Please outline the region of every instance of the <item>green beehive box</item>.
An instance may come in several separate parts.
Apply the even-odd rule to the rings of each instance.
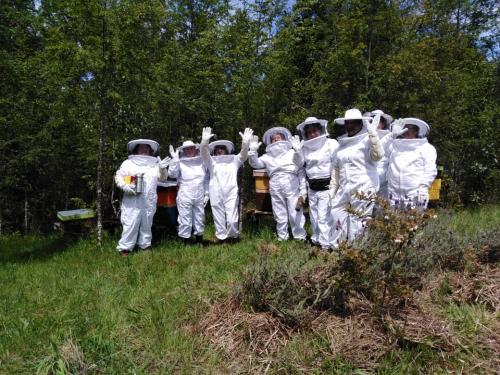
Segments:
[[[83,220],[93,218],[95,217],[95,213],[94,210],[88,209],[79,209],[75,210],[58,211],[57,214],[58,219],[64,222],[70,221]]]

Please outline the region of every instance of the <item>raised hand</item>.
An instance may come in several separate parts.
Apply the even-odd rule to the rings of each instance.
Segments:
[[[242,144],[244,144],[248,145],[251,143],[253,136],[253,130],[249,128],[244,129],[244,133],[239,132],[240,135],[242,139]]]
[[[250,151],[254,151],[257,152],[262,143],[263,142],[259,142],[259,139],[257,135],[253,135],[250,144],[249,149],[250,147]]]
[[[371,122],[368,122],[367,126],[367,130],[369,134],[377,134],[377,130],[380,122],[381,115],[379,114],[377,114],[372,120]]]
[[[408,129],[407,128],[403,128],[403,120],[401,119],[397,119],[392,123],[391,132],[392,137],[395,139],[397,138],[408,131]]]
[[[294,135],[296,136],[293,136],[291,141],[292,145],[292,148],[297,152],[298,152],[302,149],[303,143],[303,141],[301,141],[299,136],[298,135]]]
[[[167,156],[163,159],[162,159],[159,157],[158,156],[159,166],[161,168],[165,168],[169,167],[172,162],[172,158]]]
[[[179,159],[179,151],[174,149],[174,148],[171,144],[169,147],[169,151],[171,156],[174,162],[175,161]]]
[[[209,127],[205,127],[204,129],[203,127],[201,141],[203,143],[209,143],[210,139],[216,135],[214,133],[213,135],[211,128]]]

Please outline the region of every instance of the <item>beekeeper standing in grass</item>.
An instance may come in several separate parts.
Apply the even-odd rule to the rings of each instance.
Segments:
[[[261,144],[258,140],[258,136],[253,136],[250,146],[249,157],[249,163],[252,168],[259,169],[265,168],[269,177],[269,181],[271,200],[274,218],[276,222],[277,233],[279,242],[289,239],[288,226],[289,221],[294,239],[306,241],[306,232],[304,228],[305,219],[301,205],[297,205],[300,197],[304,200],[307,195],[303,168],[299,168],[293,161],[294,152],[291,142],[292,136],[288,129],[281,127],[273,127],[264,133],[263,140],[266,147],[266,153],[262,156],[258,158],[258,149]]]
[[[304,121],[296,127],[302,138],[302,142],[298,136],[294,136],[292,140],[292,145],[295,152],[293,160],[298,167],[305,167],[308,188],[309,210],[312,229],[311,244],[315,246],[319,246],[323,250],[328,250],[331,244],[331,229],[333,225],[333,221],[330,208],[329,188],[333,165],[339,145],[337,141],[328,138],[327,126],[328,122],[314,117],[308,117]]]
[[[345,112],[345,117],[335,119],[336,123],[345,127],[347,133],[338,138],[339,145],[333,167],[330,184],[330,191],[331,207],[334,223],[332,238],[332,246],[337,248],[341,241],[346,240],[350,242],[362,233],[364,226],[364,221],[372,215],[374,204],[370,199],[361,199],[359,195],[361,194],[368,198],[377,193],[379,186],[379,181],[377,167],[384,154],[378,134],[377,129],[380,119],[380,115],[376,115],[371,122],[369,117],[363,117],[359,109],[350,109]]]
[[[235,241],[239,238],[238,191],[238,183],[237,178],[239,169],[247,159],[250,143],[252,139],[253,131],[247,128],[244,133],[240,133],[242,140],[241,152],[237,155],[234,155],[234,145],[231,141],[225,140],[219,140],[209,143],[211,138],[214,136],[210,127],[205,127],[202,132],[201,148],[201,156],[207,167],[210,175],[209,188],[210,203],[214,220],[216,237],[219,242],[227,241]]]
[[[427,137],[430,131],[430,127],[426,122],[416,118],[397,119],[393,124],[391,133],[382,140],[388,144],[388,170],[387,175],[389,200],[392,206],[405,209],[426,209],[429,198],[428,191],[437,174],[436,160],[437,156],[436,149],[428,142]]]
[[[177,179],[179,188],[176,200],[178,212],[178,236],[186,243],[190,243],[192,235],[194,234],[196,243],[201,244],[203,240],[205,213],[205,207],[209,200],[208,181],[208,175],[206,166],[200,155],[200,145],[189,140],[183,142],[182,146],[176,150],[170,145],[170,152],[173,160],[169,169],[169,176]]]
[[[116,250],[123,256],[128,256],[134,249],[136,245],[142,250],[150,250],[152,237],[151,228],[157,205],[157,180],[167,180],[167,168],[172,160],[168,157],[162,160],[154,156],[158,152],[159,145],[156,141],[147,139],[138,139],[129,142],[127,146],[129,154],[128,159],[123,162],[115,175],[115,183],[124,193],[121,205],[121,223],[124,228]]]

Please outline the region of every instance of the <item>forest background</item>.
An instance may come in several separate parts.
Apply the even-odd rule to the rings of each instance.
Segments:
[[[57,210],[96,206],[102,217],[113,217],[112,205],[118,201],[112,176],[126,156],[126,143],[136,137],[154,138],[161,144],[160,155],[166,157],[169,143],[176,146],[188,138],[199,142],[202,127],[211,126],[218,139],[231,139],[239,150],[240,131],[249,126],[259,135],[271,126],[284,126],[292,130],[309,115],[331,121],[351,107],[366,111],[379,108],[395,117],[419,117],[431,125],[430,141],[438,149],[438,164],[444,166],[444,204],[465,205],[498,202],[500,194],[499,140],[500,56],[499,7],[496,1],[483,0],[411,1],[264,0],[244,1],[210,0],[137,1],[127,0],[3,0],[0,7],[0,233],[49,230]],[[248,196],[251,182],[247,170],[243,189]],[[337,130],[330,124],[331,136]]]

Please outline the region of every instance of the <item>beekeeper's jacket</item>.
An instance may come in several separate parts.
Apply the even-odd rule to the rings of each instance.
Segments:
[[[143,174],[143,192],[135,195],[124,194],[121,205],[121,221],[123,228],[122,236],[118,245],[118,250],[133,250],[136,243],[139,247],[144,248],[151,245],[151,229],[154,213],[155,215],[157,204],[157,183],[159,179],[163,181],[166,180],[166,170],[159,167],[158,160],[156,157],[141,155],[130,155],[121,165],[115,176],[115,183],[122,190],[127,183],[126,176],[134,176],[138,174]]]

